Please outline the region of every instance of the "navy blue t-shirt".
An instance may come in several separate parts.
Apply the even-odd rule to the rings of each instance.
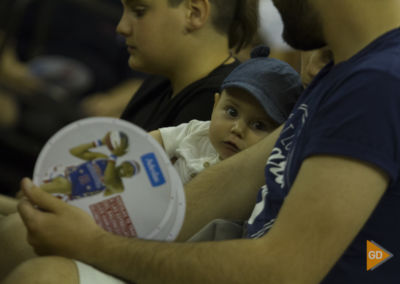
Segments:
[[[390,183],[383,197],[363,228],[324,280],[323,283],[400,283],[400,110],[400,28],[389,32],[377,39],[350,59],[337,65],[329,64],[321,71],[299,100],[287,122],[267,162],[265,170],[266,184],[259,192],[256,206],[248,222],[248,238],[257,238],[266,234],[273,224],[285,198],[289,192],[303,161],[311,155],[325,154],[346,156],[373,164],[387,173],[390,178]],[[366,243],[368,239],[373,241],[392,253],[394,257],[372,271],[366,271]]]

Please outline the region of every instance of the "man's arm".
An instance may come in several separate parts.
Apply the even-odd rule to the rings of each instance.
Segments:
[[[26,192],[30,200],[49,212],[40,212],[26,202],[21,203],[20,211],[29,230],[30,241],[39,252],[57,254],[82,260],[106,272],[140,283],[318,283],[324,277],[351,242],[362,227],[376,206],[388,184],[388,177],[375,167],[356,160],[329,156],[314,156],[305,161],[271,231],[262,238],[255,240],[237,240],[221,242],[189,243],[164,243],[124,238],[107,233],[95,226],[91,218],[80,210],[69,206],[35,188]],[[70,243],[65,236],[71,234],[72,239],[80,239],[79,243]],[[78,230],[76,222],[69,221],[71,217],[82,222]],[[55,231],[48,231],[54,226]]]
[[[264,237],[265,245],[269,247],[268,255],[285,280],[279,283],[319,283],[330,270],[356,236],[372,213],[388,186],[389,178],[382,170],[370,164],[353,159],[337,156],[312,156],[304,161],[289,194],[285,200],[274,225],[269,233]]]

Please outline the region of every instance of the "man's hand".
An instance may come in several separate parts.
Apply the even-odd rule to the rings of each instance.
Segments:
[[[70,205],[45,192],[38,187],[34,186],[28,178],[22,180],[21,186],[26,198],[20,201],[18,208],[19,213],[27,229],[28,233],[27,239],[30,245],[32,245],[36,253],[40,255],[58,255],[73,258],[78,258],[88,250],[91,244],[106,233],[94,221],[87,213],[80,209]]]

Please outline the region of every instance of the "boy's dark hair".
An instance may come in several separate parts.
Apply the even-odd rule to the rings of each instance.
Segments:
[[[225,34],[228,34],[229,44],[229,48],[235,48],[235,52],[239,52],[241,48],[246,46],[251,43],[258,29],[258,12],[259,0],[209,0],[210,2],[215,8],[212,14],[212,22],[218,32]],[[168,0],[168,4],[173,7],[180,4],[185,0]]]

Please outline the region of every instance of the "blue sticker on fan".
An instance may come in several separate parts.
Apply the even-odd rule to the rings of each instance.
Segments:
[[[158,162],[156,157],[154,153],[150,153],[143,155],[141,158],[142,163],[144,166],[152,186],[154,187],[162,185],[165,183],[165,179]]]

